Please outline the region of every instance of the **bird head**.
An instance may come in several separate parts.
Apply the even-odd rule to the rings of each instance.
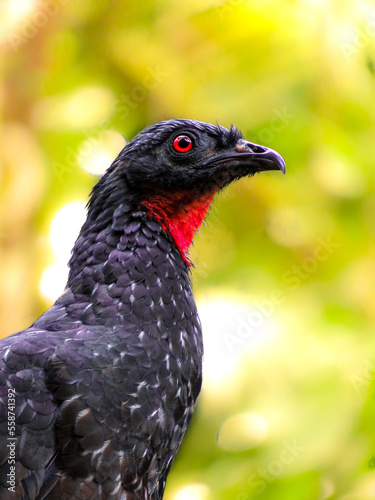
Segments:
[[[94,189],[90,203],[90,208],[112,202],[116,191],[117,203],[131,203],[134,210],[145,211],[148,217],[159,222],[165,231],[173,238],[181,255],[187,264],[191,264],[186,254],[194,234],[204,219],[215,194],[234,180],[263,171],[272,170],[280,170],[285,174],[285,163],[281,156],[271,149],[245,141],[238,129],[233,126],[229,129],[193,120],[174,119],[157,123],[145,129],[126,145],[118,157]]]

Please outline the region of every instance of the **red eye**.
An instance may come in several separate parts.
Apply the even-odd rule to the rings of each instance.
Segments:
[[[173,142],[173,146],[176,151],[184,153],[189,151],[192,149],[193,145],[193,141],[188,136],[184,135],[179,135],[181,136],[176,137]]]

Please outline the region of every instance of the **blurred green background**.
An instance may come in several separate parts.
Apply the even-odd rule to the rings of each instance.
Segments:
[[[0,246],[0,308],[2,337],[28,326],[63,290],[69,251],[84,217],[84,206],[92,186],[125,144],[134,134],[155,121],[175,117],[193,118],[228,126],[234,122],[249,140],[277,149],[287,161],[287,175],[268,173],[239,181],[217,197],[206,225],[200,230],[191,253],[194,264],[193,281],[205,337],[204,385],[194,420],[169,477],[165,500],[296,500],[325,499],[359,500],[375,498],[375,330],[375,3],[361,0],[213,0],[171,1],[3,0],[0,6]]]

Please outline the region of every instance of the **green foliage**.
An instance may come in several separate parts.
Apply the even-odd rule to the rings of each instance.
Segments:
[[[1,261],[0,310],[4,336],[29,325],[51,302],[37,290],[46,267],[56,262],[48,237],[50,225],[57,211],[71,201],[85,201],[96,179],[87,173],[105,169],[123,145],[122,134],[129,139],[147,124],[170,117],[188,117],[225,125],[236,124],[248,139],[277,149],[287,161],[287,177],[274,172],[239,181],[217,197],[206,225],[197,236],[191,254],[196,267],[192,275],[206,337],[205,383],[193,424],[170,475],[165,500],[260,500],[371,499],[375,490],[374,380],[375,376],[375,287],[374,122],[375,3],[368,1],[213,0],[124,2],[49,0],[11,1],[0,6],[3,27],[0,33],[2,126],[0,156],[0,227]]]

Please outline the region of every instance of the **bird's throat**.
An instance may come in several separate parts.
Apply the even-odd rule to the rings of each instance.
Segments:
[[[155,195],[144,202],[149,211],[148,213],[149,217],[157,221],[163,228],[167,232],[171,235],[183,259],[187,265],[192,266],[191,262],[187,254],[188,249],[192,242],[195,233],[202,223],[207,214],[215,193],[208,193],[198,198],[188,202],[184,193],[173,194],[173,196],[165,197]]]

